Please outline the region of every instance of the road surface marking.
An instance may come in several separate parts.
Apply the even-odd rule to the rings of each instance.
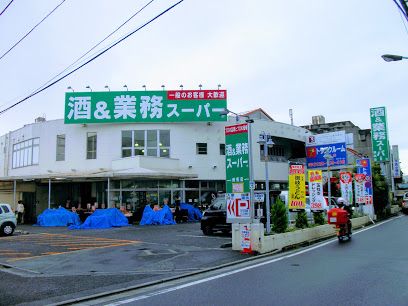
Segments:
[[[207,282],[221,278],[239,273],[283,260],[289,258],[303,254],[337,241],[337,238],[320,244],[295,253],[290,254],[277,258],[256,264],[220,274],[214,276],[191,282],[173,287],[146,294],[120,301],[115,302],[110,304],[106,304],[105,306],[116,306],[130,303],[141,300],[171,292],[190,287]],[[400,215],[399,217],[390,219],[372,226],[363,229],[358,231],[354,235],[379,226],[401,217]]]

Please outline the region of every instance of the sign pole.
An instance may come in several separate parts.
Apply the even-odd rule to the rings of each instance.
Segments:
[[[247,119],[246,121],[248,125],[248,144],[249,160],[249,164],[250,194],[250,223],[252,223],[255,217],[254,200],[254,189],[252,185],[254,184],[254,180],[253,173],[254,173],[253,168],[253,162],[252,141],[252,123],[255,121],[252,119]]]

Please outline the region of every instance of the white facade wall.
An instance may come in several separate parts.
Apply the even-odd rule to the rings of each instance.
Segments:
[[[0,155],[0,175],[3,179],[17,177],[22,178],[26,177],[62,174],[75,174],[106,171],[112,170],[112,162],[122,159],[121,152],[122,130],[170,130],[170,159],[178,159],[176,171],[195,175],[201,180],[225,180],[225,156],[220,154],[219,145],[225,143],[224,129],[225,125],[235,124],[235,119],[228,122],[169,123],[157,124],[142,123],[128,124],[90,124],[86,125],[78,124],[65,125],[62,119],[30,124],[0,137],[1,148]],[[256,119],[252,127],[252,143],[254,167],[254,180],[264,180],[264,163],[260,161],[260,147],[256,142],[259,134],[263,131],[275,136],[304,142],[308,131],[292,125],[266,120]],[[15,143],[35,137],[40,137],[39,164],[12,170],[12,147]],[[268,162],[270,181],[287,181],[288,169],[288,162]],[[86,160],[86,148],[87,132],[97,132],[97,159]],[[59,134],[65,134],[65,161],[56,161],[56,142]],[[196,155],[196,143],[207,143],[207,155]],[[126,164],[131,165],[133,160],[129,160]]]

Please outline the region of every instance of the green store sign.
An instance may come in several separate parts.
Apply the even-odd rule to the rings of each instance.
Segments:
[[[243,124],[239,124],[225,127],[225,145],[226,167],[226,193],[245,193],[250,192],[249,183],[250,177],[249,156],[248,125],[247,123]]]
[[[112,123],[132,123],[136,122],[157,123],[168,122],[223,121],[227,121],[227,116],[220,116],[220,112],[227,108],[226,100],[227,96],[226,90],[182,90],[178,91],[125,91],[91,92],[67,92],[65,95],[65,101],[64,124]]]
[[[388,133],[386,113],[386,107],[378,107],[376,108],[370,108],[371,128],[372,146],[374,161],[377,162],[382,162],[389,161],[389,148]]]

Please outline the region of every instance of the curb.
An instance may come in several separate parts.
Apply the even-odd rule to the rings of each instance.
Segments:
[[[172,281],[184,278],[202,274],[213,271],[232,266],[242,263],[249,262],[255,260],[260,259],[274,255],[292,250],[300,246],[308,246],[326,240],[336,237],[335,235],[331,236],[324,237],[305,242],[304,244],[296,244],[289,246],[285,249],[279,250],[275,250],[262,254],[257,253],[253,253],[251,257],[245,258],[231,262],[219,265],[199,271],[187,273],[182,274],[158,280],[148,282],[124,288],[112,290],[87,296],[71,299],[60,302],[55,303],[47,304],[47,306],[52,306],[69,305],[75,303],[84,302],[98,298],[101,298],[116,294],[123,293],[128,291],[140,289],[155,285],[161,284]],[[356,229],[367,227],[373,224],[369,223],[355,228]],[[389,218],[391,219],[395,219],[399,215]],[[383,222],[376,222],[376,224]]]

